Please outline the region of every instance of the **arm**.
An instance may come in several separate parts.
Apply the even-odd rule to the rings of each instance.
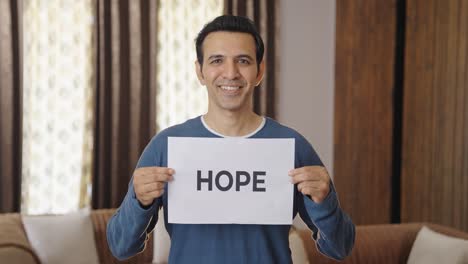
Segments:
[[[149,234],[156,224],[158,215],[157,212],[163,203],[162,196],[166,182],[172,179],[172,175],[173,171],[167,168],[159,167],[157,151],[157,140],[155,137],[146,148],[141,156],[129,185],[128,191],[120,207],[110,220],[107,226],[107,240],[111,251],[114,256],[121,260],[126,259],[135,255],[144,249]]]
[[[117,259],[122,260],[132,257],[144,249],[148,235],[154,227],[157,221],[158,216],[157,212],[162,203],[161,198],[159,198],[148,208],[143,208],[137,200],[132,183],[130,183],[128,191],[121,205],[117,211],[108,222],[107,227],[107,239],[109,247],[112,253]]]
[[[339,260],[343,259],[349,255],[354,245],[355,235],[355,227],[348,215],[345,214],[340,207],[337,195],[332,184],[331,185],[330,191],[324,200],[319,203],[314,202],[310,197],[299,192],[295,193],[298,199],[299,211],[300,216],[313,232],[313,238],[316,242],[318,250],[329,257]]]
[[[355,227],[348,215],[346,215],[340,207],[338,197],[330,177],[312,146],[301,136],[296,142],[296,168],[290,172],[291,180],[296,185],[295,192],[295,200],[300,215],[302,219],[313,232],[313,237],[320,252],[332,258],[341,260],[349,255],[354,245],[355,235]]]

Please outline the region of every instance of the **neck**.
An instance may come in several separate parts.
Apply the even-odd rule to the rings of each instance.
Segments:
[[[256,130],[263,120],[263,118],[252,111],[241,113],[225,111],[221,112],[208,111],[204,116],[204,120],[207,125],[212,129],[218,133],[227,136],[233,137],[237,137],[247,135],[251,133]]]

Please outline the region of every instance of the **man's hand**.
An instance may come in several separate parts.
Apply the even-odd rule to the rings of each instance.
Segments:
[[[173,179],[174,170],[169,168],[163,167],[143,167],[135,170],[133,177],[133,184],[136,195],[136,197],[142,206],[148,206],[152,204],[155,199],[163,195],[165,183]]]
[[[309,195],[312,200],[317,203],[321,203],[327,196],[330,191],[330,177],[327,171],[324,167],[320,166],[307,166],[299,168],[290,171],[288,176],[291,176],[291,181],[293,184],[297,184],[298,191],[305,195]]]

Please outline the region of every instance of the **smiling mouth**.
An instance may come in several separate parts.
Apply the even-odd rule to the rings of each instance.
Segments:
[[[217,87],[221,88],[223,91],[234,92],[239,90],[243,87],[241,86],[230,86],[222,85]]]

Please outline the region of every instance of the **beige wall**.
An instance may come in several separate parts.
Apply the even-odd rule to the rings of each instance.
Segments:
[[[282,123],[296,129],[310,141],[332,175],[333,169],[333,129],[334,85],[335,13],[336,0],[280,0],[281,37],[280,48],[278,104],[277,120]]]

